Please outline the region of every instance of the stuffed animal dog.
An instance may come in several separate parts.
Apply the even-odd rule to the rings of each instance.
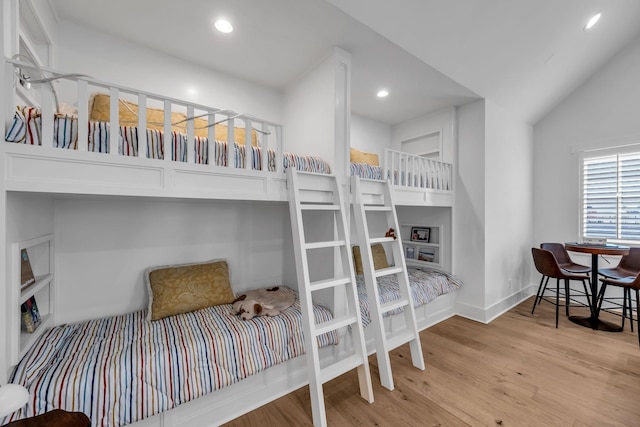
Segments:
[[[240,316],[242,320],[249,320],[256,316],[275,316],[293,304],[295,300],[295,294],[291,291],[277,287],[265,288],[249,291],[239,295],[233,303],[232,314]]]
[[[393,228],[389,228],[389,230],[385,233],[385,237],[392,237],[395,241],[397,238],[396,233],[394,229]]]

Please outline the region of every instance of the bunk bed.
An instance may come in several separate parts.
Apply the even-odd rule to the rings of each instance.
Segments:
[[[437,206],[453,206],[453,169],[452,164],[391,149],[385,149],[383,164],[380,163],[378,154],[350,148],[350,175],[367,179],[388,180],[394,190],[394,201],[396,205]]]
[[[17,418],[37,415],[55,409],[84,412],[91,420],[91,425],[99,427],[116,427],[138,422],[156,416],[155,421],[171,410],[186,408],[186,403],[204,398],[215,410],[208,423],[228,421],[229,415],[214,398],[222,390],[249,378],[265,380],[257,375],[272,367],[295,358],[304,353],[301,308],[296,296],[295,304],[274,317],[260,316],[246,321],[233,314],[231,304],[221,304],[148,322],[146,310],[69,325],[57,326],[42,335],[16,367],[11,382],[21,384],[29,390],[30,400],[25,407],[3,421],[9,422]],[[337,333],[331,332],[318,337],[318,345],[322,348],[337,344]],[[333,316],[325,307],[315,305],[313,314],[317,322],[330,320]],[[278,396],[278,387],[270,391]]]
[[[329,162],[318,157],[284,152],[281,125],[229,110],[214,108],[102,82],[83,76],[62,74],[53,70],[37,68],[65,84],[69,107],[63,108],[56,92],[44,87],[25,89],[17,79],[13,87],[5,88],[7,97],[20,103],[5,134],[6,143],[0,145],[6,168],[4,185],[8,191],[31,191],[76,194],[94,194],[219,199],[287,201],[285,170],[289,167],[311,172],[331,173]],[[34,68],[30,64],[14,60],[5,60],[10,67]]]

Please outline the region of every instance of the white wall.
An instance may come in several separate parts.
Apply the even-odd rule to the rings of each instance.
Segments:
[[[453,162],[454,148],[454,117],[456,113],[454,108],[450,108],[412,119],[392,127],[392,148],[396,150],[401,150],[401,142],[404,141],[414,139],[435,133],[440,131],[442,140],[442,150],[440,160],[446,162]]]
[[[512,296],[530,285],[532,226],[532,180],[533,130],[531,126],[489,100],[486,100],[485,207],[485,264],[486,268],[485,283],[485,307],[490,307],[494,304],[502,305],[504,300]]]
[[[288,150],[308,155],[320,156],[330,162],[332,168],[336,168],[335,159],[334,135],[335,129],[335,65],[333,56],[330,55],[320,63],[286,88],[284,98],[284,123],[283,133],[286,146]]]
[[[622,50],[603,68],[596,73],[534,127],[534,199],[533,216],[534,220],[533,237],[534,246],[546,241],[565,242],[579,240],[579,216],[581,212],[579,204],[579,151],[586,149],[603,148],[640,142],[640,38],[636,38]],[[585,261],[588,265],[591,261],[586,257]]]
[[[476,317],[482,312],[485,302],[484,286],[485,282],[485,100],[478,100],[458,108],[458,155],[455,163],[458,171],[456,180],[455,205],[453,216],[453,253],[454,273],[462,279],[465,285],[457,294],[457,303],[467,315]]]
[[[384,150],[391,147],[391,126],[385,123],[364,117],[356,114],[351,114],[351,124],[350,147],[362,151],[374,153],[378,154],[381,163],[384,158]]]
[[[156,201],[134,198],[84,198],[58,199],[55,203],[55,228],[57,253],[58,321],[63,323],[134,311],[145,307],[147,303],[147,291],[143,281],[143,272],[147,267],[204,261],[221,258],[228,259],[234,292],[258,287],[282,284],[284,230],[289,227],[286,203],[261,202],[201,201]],[[295,287],[295,282],[287,284]]]
[[[73,23],[65,22],[58,28],[59,42],[55,52],[57,67],[62,71],[87,74],[98,80],[143,90],[216,108],[231,109],[237,112],[252,114],[262,119],[282,123],[281,107],[282,97],[279,91],[248,82],[220,72],[216,72],[187,62],[182,60]],[[192,95],[189,89],[195,89],[198,94]]]

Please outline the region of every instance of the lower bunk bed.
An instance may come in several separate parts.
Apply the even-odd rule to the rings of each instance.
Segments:
[[[461,280],[448,272],[421,266],[422,267],[408,267],[407,272],[418,329],[422,330],[447,318],[454,314],[454,293],[464,285]],[[366,327],[372,323],[369,297],[367,292],[359,245],[354,245],[352,249],[353,253],[355,277],[356,281],[360,312],[367,339],[367,347],[370,354],[375,352],[373,338]],[[397,275],[393,274],[376,278],[381,305],[401,298]],[[383,319],[386,332],[402,331],[405,327],[404,316],[397,316],[403,309],[396,309],[385,314]],[[376,244],[372,246],[374,267],[376,270],[390,267],[382,244]]]
[[[224,304],[148,322],[146,309],[133,313],[52,328],[37,341],[15,368],[11,381],[29,389],[30,399],[26,407],[0,422],[4,424],[18,418],[36,415],[57,408],[85,413],[91,418],[92,426],[121,426],[133,423],[142,426],[199,425],[219,425],[306,384],[306,365],[303,358],[298,358],[304,351],[300,305],[297,300],[292,306],[273,317],[260,316],[249,320],[242,320],[232,312],[232,304]],[[338,343],[337,334],[331,333],[318,337],[319,345],[326,350]],[[332,315],[325,307],[314,306],[315,322],[331,320]]]

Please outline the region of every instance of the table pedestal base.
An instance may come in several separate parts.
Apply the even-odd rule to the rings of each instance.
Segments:
[[[592,328],[592,329],[610,332],[622,332],[622,326],[618,325],[589,316],[569,316],[569,320],[581,326]]]

